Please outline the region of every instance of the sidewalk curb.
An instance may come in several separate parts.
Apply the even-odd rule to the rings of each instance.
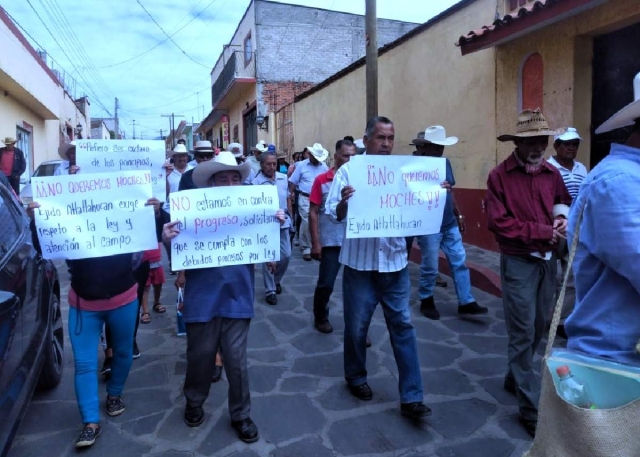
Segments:
[[[500,275],[491,269],[467,260],[466,264],[470,271],[470,275],[472,286],[497,297],[502,297],[501,284]],[[439,251],[439,271],[446,275],[451,276],[449,265],[443,253]],[[415,263],[420,264],[421,260],[421,252],[418,246],[414,245],[408,258]]]

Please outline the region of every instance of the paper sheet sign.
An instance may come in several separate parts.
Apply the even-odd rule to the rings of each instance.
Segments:
[[[33,198],[41,206],[34,211],[37,234],[41,245],[43,256],[48,259],[76,259],[100,257],[146,250],[157,248],[154,211],[152,206],[145,206],[146,201],[151,197],[151,177],[149,172],[135,171],[125,171],[114,173],[64,175],[50,177],[32,178]]]
[[[360,155],[351,158],[349,168],[349,181],[355,192],[349,201],[346,228],[346,238],[398,237],[433,234],[440,231],[447,192],[440,184],[446,180],[446,162],[444,158],[405,156],[384,156]]]
[[[165,142],[158,140],[76,140],[76,163],[80,168],[82,174],[91,173],[99,173],[121,171],[151,171],[153,197],[161,201],[166,201],[166,174],[163,166],[165,162]]]
[[[280,224],[275,215],[280,206],[276,186],[225,186],[190,190],[172,193],[169,196],[171,219],[180,221],[180,234],[172,240],[171,251],[172,270],[180,270],[246,264],[261,263],[280,260]]]

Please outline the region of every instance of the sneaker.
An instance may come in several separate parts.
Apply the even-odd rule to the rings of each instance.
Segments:
[[[465,305],[458,306],[458,314],[467,315],[480,315],[488,313],[488,308],[479,306],[475,301]]]
[[[266,302],[270,305],[274,306],[277,305],[277,298],[276,293],[270,293],[270,294],[266,296]]]
[[[314,325],[316,329],[317,330],[322,333],[328,334],[333,332],[333,328],[328,319],[324,319],[322,320],[316,321]]]
[[[109,376],[112,369],[111,367],[112,365],[112,357],[105,357],[102,369],[101,370],[101,375],[105,377]]]
[[[141,354],[137,344],[138,343],[134,341],[133,352],[133,359],[135,359],[139,358]]]
[[[433,296],[426,298],[421,300],[420,311],[423,315],[429,319],[434,320],[440,320],[440,312],[436,309]]]
[[[125,405],[120,396],[107,396],[106,407],[108,416],[114,417],[122,414],[125,410]]]
[[[101,428],[99,425],[95,428],[89,426],[85,426],[78,437],[75,443],[75,448],[81,448],[88,447],[94,444],[96,439],[101,433]]]

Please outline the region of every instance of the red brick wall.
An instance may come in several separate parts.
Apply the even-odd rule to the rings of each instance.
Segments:
[[[263,83],[262,96],[263,101],[269,105],[270,111],[276,112],[285,106],[293,102],[294,97],[316,85],[308,82],[268,82],[270,83]]]

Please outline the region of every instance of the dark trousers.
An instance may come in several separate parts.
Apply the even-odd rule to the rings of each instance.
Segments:
[[[540,382],[533,370],[533,359],[539,344],[545,331],[549,307],[554,295],[555,289],[556,266],[553,260],[547,261],[533,257],[515,256],[502,254],[500,265],[505,323],[508,335],[508,370],[505,381],[514,383],[521,416],[528,420],[537,420],[537,410],[540,393]]]
[[[328,306],[330,298],[334,288],[335,281],[341,266],[339,259],[341,249],[340,246],[329,246],[322,248],[321,255],[321,260],[319,268],[319,275],[314,294],[314,317],[316,322],[320,322],[328,318],[329,310]]]
[[[250,417],[250,399],[249,382],[247,366],[247,338],[250,326],[250,319],[233,319],[218,317],[206,323],[187,323],[187,369],[184,386],[184,393],[189,407],[202,407],[208,396],[214,369],[216,352],[221,349],[224,355],[224,368],[229,382],[228,397],[228,407],[232,421],[239,421]]]

